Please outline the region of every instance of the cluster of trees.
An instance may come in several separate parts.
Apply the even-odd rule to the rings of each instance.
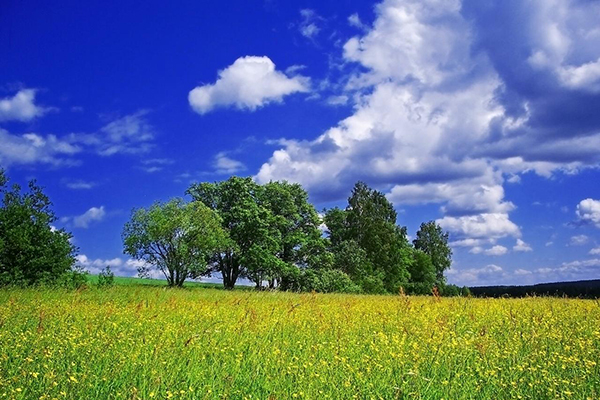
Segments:
[[[384,293],[397,293],[401,290],[407,293],[429,294],[435,285],[444,294],[460,294],[460,289],[445,284],[444,271],[450,267],[452,253],[448,245],[448,237],[434,221],[422,224],[412,244],[407,238],[406,229],[397,225],[397,215],[392,205],[383,194],[360,182],[355,185],[345,209],[333,208],[319,215],[309,200],[306,191],[298,184],[274,181],[260,186],[250,178],[232,177],[226,181],[194,184],[186,191],[192,201],[177,199],[135,210],[123,230],[124,252],[136,259],[146,261],[138,272],[145,276],[153,269],[161,271],[171,286],[182,286],[185,280],[220,274],[225,288],[233,289],[240,278],[250,279],[258,287],[297,291]],[[0,286],[15,285],[55,284],[75,286],[85,283],[85,276],[76,266],[77,249],[71,242],[71,233],[53,226],[56,219],[49,199],[35,181],[31,181],[25,191],[18,185],[9,186],[5,171],[0,170]],[[99,279],[104,286],[113,283],[112,271],[106,269]]]
[[[29,182],[28,191],[24,192],[20,186],[16,184],[9,186],[4,170],[0,169],[0,286],[13,285],[25,286],[37,284],[66,284],[70,283],[78,284],[84,276],[74,269],[76,249],[70,241],[72,235],[63,229],[55,229],[52,225],[56,220],[49,199],[35,181]]]
[[[239,278],[246,278],[255,283],[257,288],[265,287],[299,291],[384,293],[398,293],[401,289],[409,293],[428,294],[435,285],[445,294],[459,294],[459,289],[445,283],[444,272],[450,267],[452,252],[448,245],[448,235],[433,221],[422,224],[413,243],[409,242],[405,228],[397,226],[397,212],[383,194],[360,182],[355,185],[345,209],[335,208],[327,210],[322,218],[309,201],[306,191],[298,184],[274,181],[260,186],[250,178],[232,177],[226,181],[192,184],[186,192],[193,199],[189,203],[177,198],[166,203],[156,203],[147,209],[136,209],[123,231],[124,252],[146,263],[139,271],[144,276],[154,267],[162,272],[170,285],[181,286],[186,279],[221,274],[225,288],[233,289]]]

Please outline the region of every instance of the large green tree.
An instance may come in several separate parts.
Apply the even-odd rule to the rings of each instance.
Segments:
[[[326,212],[325,221],[334,250],[342,248],[341,244],[346,241],[352,240],[363,250],[373,269],[371,277],[381,276],[386,290],[392,292],[396,291],[399,285],[408,281],[410,276],[407,268],[411,260],[411,248],[406,236],[406,228],[396,225],[397,214],[392,205],[387,199],[383,193],[370,188],[363,182],[356,183],[348,200],[348,205],[345,210],[335,208]],[[358,276],[352,278],[358,280]]]
[[[274,287],[275,279],[282,281],[285,270],[293,266],[311,266],[318,262],[323,262],[322,256],[323,240],[319,227],[321,220],[313,205],[309,202],[307,192],[298,184],[294,184],[283,181],[272,181],[263,186],[263,203],[272,213],[272,223],[279,233],[280,245],[276,255],[286,265],[280,264],[281,269],[277,271],[270,277],[270,286]]]
[[[421,224],[420,228],[413,242],[415,249],[420,250],[429,256],[434,267],[437,281],[440,285],[445,282],[444,271],[450,268],[452,260],[452,251],[448,243],[449,234],[443,231],[440,225],[434,221],[430,221]]]
[[[187,192],[196,202],[200,202],[216,212],[221,218],[222,227],[228,234],[231,240],[230,246],[223,251],[215,254],[211,261],[212,271],[221,273],[225,289],[233,289],[238,278],[247,277],[260,286],[264,279],[268,279],[283,268],[284,263],[278,255],[282,252],[282,236],[280,228],[284,223],[275,216],[265,195],[265,188],[255,182],[250,178],[243,178],[234,176],[225,181],[210,183],[205,182],[191,185]]]
[[[71,270],[75,263],[76,247],[71,244],[70,240],[72,235],[63,229],[56,229],[51,225],[56,221],[56,217],[51,208],[51,202],[34,180],[28,183],[28,192],[22,193],[21,187],[17,184],[7,188],[8,180],[3,170],[0,170],[0,193],[2,197],[2,202],[0,206],[0,285],[30,285],[43,282],[50,283],[55,281]]]
[[[170,286],[182,286],[187,278],[197,278],[209,273],[208,262],[213,255],[230,246],[230,241],[226,232],[222,229],[220,217],[216,213],[200,202],[185,203],[182,199],[177,198],[165,203],[156,203],[146,209],[142,208],[133,211],[130,221],[125,224],[123,231],[124,252],[136,259],[145,261],[145,265],[138,269],[140,275],[146,275],[153,267],[163,273]]]

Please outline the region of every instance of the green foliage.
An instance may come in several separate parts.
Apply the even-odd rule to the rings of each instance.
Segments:
[[[78,267],[74,267],[74,268],[64,273],[59,277],[55,280],[46,283],[42,283],[42,285],[64,288],[69,289],[78,289],[87,285],[88,281],[88,273],[82,269]]]
[[[439,291],[442,296],[449,297],[463,296],[467,296],[472,295],[468,287],[460,287],[456,285],[450,284],[442,284],[438,286]]]
[[[98,278],[98,283],[97,281],[98,286],[103,287],[109,287],[114,285],[114,274],[111,269],[110,266],[107,266],[99,273]]]
[[[28,192],[22,193],[20,185],[7,186],[8,180],[3,170],[0,170],[0,193],[2,200],[0,207],[0,286],[9,285],[18,285],[51,284],[55,283],[71,270],[75,262],[76,249],[70,242],[72,235],[63,229],[55,229],[52,225],[56,220],[49,199],[35,181],[29,182]]]
[[[283,264],[278,256],[282,248],[282,235],[279,229],[284,224],[272,212],[264,194],[264,189],[250,178],[232,177],[223,182],[193,184],[186,192],[193,198],[194,202],[204,204],[220,216],[221,226],[231,239],[229,246],[222,251],[214,253],[210,260],[210,271],[221,273],[225,289],[233,289],[238,277],[247,277],[253,281],[259,286],[262,282],[281,270]]]
[[[322,293],[360,293],[361,291],[360,287],[353,282],[347,274],[339,270],[331,269],[308,269],[304,270],[301,270],[299,277],[300,287],[300,291],[304,291],[308,292],[312,291]]]
[[[435,269],[437,282],[441,284],[445,282],[444,275],[444,271],[450,268],[451,264],[452,251],[448,243],[448,233],[444,232],[440,226],[434,221],[422,223],[413,242],[415,249],[421,250],[426,254],[430,256],[432,262]]]
[[[436,271],[430,256],[418,248],[412,251],[413,262],[409,266],[409,271],[411,275],[411,282],[416,282],[421,283],[428,287],[427,293],[431,292],[431,288],[436,285]]]
[[[346,273],[352,280],[356,284],[366,293],[385,293],[385,288],[383,282],[384,276],[382,272],[375,270],[373,264],[368,258],[366,251],[358,245],[357,241],[351,240],[347,240],[340,243],[333,248],[334,258],[334,268]]]
[[[320,219],[314,207],[308,200],[308,195],[301,185],[283,182],[271,182],[264,185],[263,200],[273,215],[273,222],[281,236],[281,247],[278,256],[281,260],[287,263],[297,263],[303,260],[300,250],[307,244],[320,238]]]
[[[182,286],[185,279],[199,277],[208,273],[207,261],[211,255],[223,248],[229,247],[230,242],[226,232],[221,227],[221,222],[219,216],[200,202],[185,203],[182,199],[174,199],[166,203],[156,203],[147,209],[142,208],[132,211],[131,221],[127,222],[123,230],[124,252],[135,259],[146,261],[146,265],[138,269],[139,274],[143,276],[149,273],[150,268],[154,268],[162,272],[170,286]]]
[[[370,267],[361,260],[362,266],[356,273],[367,273],[371,278],[381,276],[385,290],[393,293],[399,284],[408,282],[410,275],[407,268],[410,261],[410,246],[406,237],[406,229],[396,225],[397,214],[392,205],[381,192],[372,189],[362,182],[358,182],[354,187],[345,210],[335,208],[326,212],[325,221],[328,228],[333,249],[340,251],[342,243],[353,240],[364,252],[365,258],[371,263]],[[360,281],[364,277],[351,274],[355,281]],[[372,268],[370,272],[364,269]]]

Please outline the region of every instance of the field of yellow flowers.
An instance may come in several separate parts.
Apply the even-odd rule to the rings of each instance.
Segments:
[[[597,301],[539,298],[517,299],[490,299],[301,294],[193,289],[175,290],[153,287],[116,287],[103,290],[91,288],[77,292],[46,289],[13,289],[0,291],[0,399],[403,399],[600,399],[600,305]]]

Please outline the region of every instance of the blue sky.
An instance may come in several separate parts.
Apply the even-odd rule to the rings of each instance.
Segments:
[[[579,0],[490,1],[486,0],[412,0],[300,2],[266,1],[183,2],[175,6],[168,2],[63,2],[58,6],[35,1],[7,1],[0,6],[0,163],[15,183],[36,178],[51,198],[61,226],[73,232],[80,263],[94,273],[108,263],[121,275],[135,275],[136,262],[123,255],[120,232],[132,209],[183,194],[191,182],[222,180],[233,174],[255,177],[258,182],[285,179],[303,184],[318,209],[344,204],[352,186],[359,179],[386,193],[399,211],[399,221],[413,236],[421,222],[435,219],[450,233],[455,259],[448,281],[462,285],[531,283],[562,280],[600,278],[600,27],[600,2]]]

